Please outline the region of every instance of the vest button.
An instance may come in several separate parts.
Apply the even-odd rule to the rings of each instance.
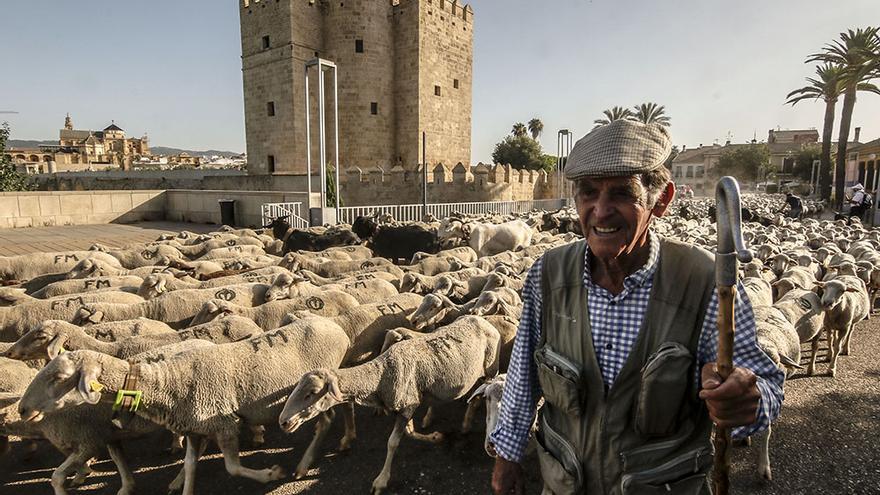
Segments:
[[[608,350],[612,350],[613,349],[613,345],[611,343],[607,343],[609,344],[606,344],[605,348]]]

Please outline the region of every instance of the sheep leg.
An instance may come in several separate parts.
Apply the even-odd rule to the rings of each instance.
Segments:
[[[812,377],[815,373],[815,367],[821,336],[820,334],[812,339],[812,354],[808,369],[808,375]]]
[[[772,481],[772,475],[769,454],[769,446],[772,427],[768,425],[767,430],[759,442],[759,451],[757,468],[758,474],[760,477],[767,481]]]
[[[258,470],[247,468],[241,465],[239,456],[238,431],[230,433],[218,433],[216,439],[219,447],[223,454],[224,462],[227,472],[231,475],[245,477],[259,482],[266,483],[271,481],[283,479],[285,476],[283,470],[280,466],[276,465],[268,469]]]
[[[306,476],[310,467],[313,462],[321,442],[326,434],[333,419],[333,415],[331,411],[319,415],[315,425],[315,431],[312,442],[308,446],[295,471],[295,479],[300,479]]]
[[[184,451],[185,448],[183,444],[184,436],[176,433],[172,433],[172,439],[170,449],[170,453],[173,454]]]
[[[830,354],[829,363],[830,366],[829,371],[829,376],[834,377],[836,373],[836,364],[839,352],[838,345],[840,340],[836,338],[837,330],[832,328],[829,332],[828,340],[829,348],[829,356]]]
[[[117,495],[131,495],[134,491],[135,482],[133,474],[124,456],[120,445],[114,444],[108,444],[107,447],[109,455],[117,467],[122,483],[121,489],[117,492]]]
[[[482,403],[482,397],[478,396],[472,399],[468,404],[462,423],[461,430],[463,434],[467,434],[471,431],[473,420],[476,413]]]
[[[378,476],[374,479],[371,491],[371,495],[380,495],[387,487],[390,476],[390,472],[391,466],[396,450],[408,424],[411,424],[411,412],[408,414],[399,414],[396,419],[394,427],[388,439],[386,457],[382,470]]]
[[[77,468],[76,474],[69,484],[70,487],[75,487],[84,484],[87,478],[93,471],[90,467],[88,462]]]
[[[346,451],[350,449],[351,445],[357,438],[354,407],[354,402],[347,402],[342,405],[342,411],[345,427],[345,433],[339,444],[339,451]]]
[[[175,479],[169,484],[168,489],[169,492],[175,492],[180,491],[183,487],[185,478],[186,468],[186,463],[183,467],[179,472]],[[208,444],[207,439],[203,438],[199,439],[198,451],[196,455],[196,461],[203,455],[206,449]]]
[[[851,336],[854,330],[855,322],[852,322],[848,327],[846,332],[842,338],[840,346],[841,348],[840,354],[847,356],[850,354],[850,342]]]
[[[413,422],[410,418],[406,425],[406,435],[410,438],[419,441],[427,442],[436,444],[442,442],[443,438],[443,434],[439,432],[435,432],[428,434],[424,434],[416,432],[414,426]]]
[[[67,457],[64,462],[55,469],[51,476],[51,485],[55,495],[66,495],[64,484],[67,478],[68,473],[78,469],[88,461],[91,457],[90,453],[80,450],[76,450]]]
[[[183,485],[183,490],[182,495],[194,495],[194,489],[196,470],[196,466],[202,451],[201,444],[206,443],[205,439],[192,435],[186,435],[186,452],[183,471],[184,476]]]

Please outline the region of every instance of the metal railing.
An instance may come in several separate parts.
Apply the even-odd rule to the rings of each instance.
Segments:
[[[495,213],[503,215],[528,212],[534,209],[549,210],[555,210],[571,204],[569,198],[561,199],[510,201],[478,202],[446,203],[437,203],[427,204],[427,212],[439,219],[458,213],[476,215],[491,213]],[[396,221],[421,221],[423,216],[423,204],[406,204],[404,205],[382,205],[343,207],[338,209],[337,218],[339,222],[352,224],[357,217],[389,213]]]
[[[287,203],[269,203],[263,204],[261,209],[263,225],[269,225],[275,219],[281,217],[290,217],[290,221],[291,227],[299,229],[305,229],[309,227],[309,221],[302,217],[302,202],[289,202]]]

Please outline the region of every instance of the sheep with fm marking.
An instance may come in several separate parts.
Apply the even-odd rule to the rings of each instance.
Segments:
[[[320,316],[334,316],[361,305],[358,301],[348,293],[333,290],[329,290],[318,295],[289,299],[272,301],[255,307],[244,307],[222,300],[214,299],[204,303],[199,311],[191,320],[190,326],[201,324],[222,316],[233,315],[243,316],[252,320],[266,331],[279,327],[285,319],[289,313],[297,311],[309,311]]]
[[[109,254],[93,251],[70,251],[71,252],[35,253],[8,257],[0,256],[0,280],[28,280],[41,275],[56,273],[67,272],[81,261],[87,259],[99,260],[113,266],[121,267],[119,260]]]
[[[348,274],[353,271],[368,269],[389,272],[399,278],[403,276],[403,270],[384,258],[371,258],[366,260],[338,261],[329,260],[322,262],[316,259],[307,257],[294,253],[288,253],[279,265],[288,269],[292,272],[296,272],[300,270],[307,270],[320,276],[330,278]]]
[[[316,369],[305,374],[290,395],[278,420],[283,431],[292,432],[317,415],[347,401],[396,414],[395,424],[389,439],[385,462],[382,470],[372,484],[372,494],[377,495],[386,490],[391,474],[391,466],[400,439],[405,433],[412,438],[437,442],[442,440],[440,433],[425,435],[414,432],[412,417],[416,409],[423,403],[442,403],[456,400],[466,395],[481,380],[495,375],[498,367],[498,331],[481,317],[467,316],[425,338],[407,340],[394,345],[375,359],[355,367],[335,370],[328,368]]]
[[[348,340],[341,328],[323,319],[306,319],[244,341],[217,346],[169,358],[157,364],[134,364],[94,351],[78,351],[62,354],[38,373],[19,403],[19,411],[24,421],[37,420],[45,414],[74,404],[112,402],[128,373],[135,367],[140,378],[138,384],[142,397],[136,414],[171,430],[187,434],[187,452],[184,465],[183,495],[193,495],[196,465],[204,438],[213,439],[221,447],[227,471],[232,475],[247,477],[264,483],[284,478],[284,471],[278,466],[262,470],[247,469],[239,463],[238,444],[239,423],[243,421],[250,425],[265,425],[277,420],[282,405],[279,400],[288,394],[306,371],[317,368],[336,368],[342,361]],[[101,383],[101,391],[95,391],[91,383]]]
[[[386,300],[397,295],[398,291],[392,283],[380,279],[358,280],[340,284],[333,284],[318,286],[311,283],[303,276],[287,273],[277,276],[265,296],[267,302],[284,299],[291,299],[319,295],[328,290],[335,290],[348,293],[361,303],[366,304]]]
[[[478,286],[480,291],[485,283],[486,272],[477,268],[466,268],[458,271],[441,273],[436,275],[430,276],[412,272],[408,272],[402,276],[400,284],[400,292],[411,292],[423,295],[438,290],[438,284],[443,284],[443,293],[452,293],[455,291],[470,291],[472,286],[475,291]]]

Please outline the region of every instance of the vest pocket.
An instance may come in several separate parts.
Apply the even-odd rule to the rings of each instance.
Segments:
[[[550,347],[546,345],[535,352],[535,358],[538,378],[542,389],[545,400],[555,408],[569,415],[580,416],[582,400],[581,388],[582,380],[580,367],[561,355],[553,351]]]
[[[707,474],[712,461],[712,452],[710,447],[703,447],[675,457],[668,461],[656,467],[623,475],[621,479],[621,492],[625,495],[658,494],[695,495],[708,493]]]
[[[685,395],[688,389],[689,377],[694,360],[690,351],[678,342],[667,342],[660,345],[657,351],[648,358],[641,372],[641,381],[637,404],[635,427],[642,436],[649,437],[668,436],[675,431],[680,410],[685,400]]]
[[[573,447],[560,435],[551,429],[542,414],[540,423],[541,427],[536,437],[537,452],[542,476],[545,488],[544,493],[550,492],[556,495],[579,494],[583,486],[583,478],[582,469]]]

